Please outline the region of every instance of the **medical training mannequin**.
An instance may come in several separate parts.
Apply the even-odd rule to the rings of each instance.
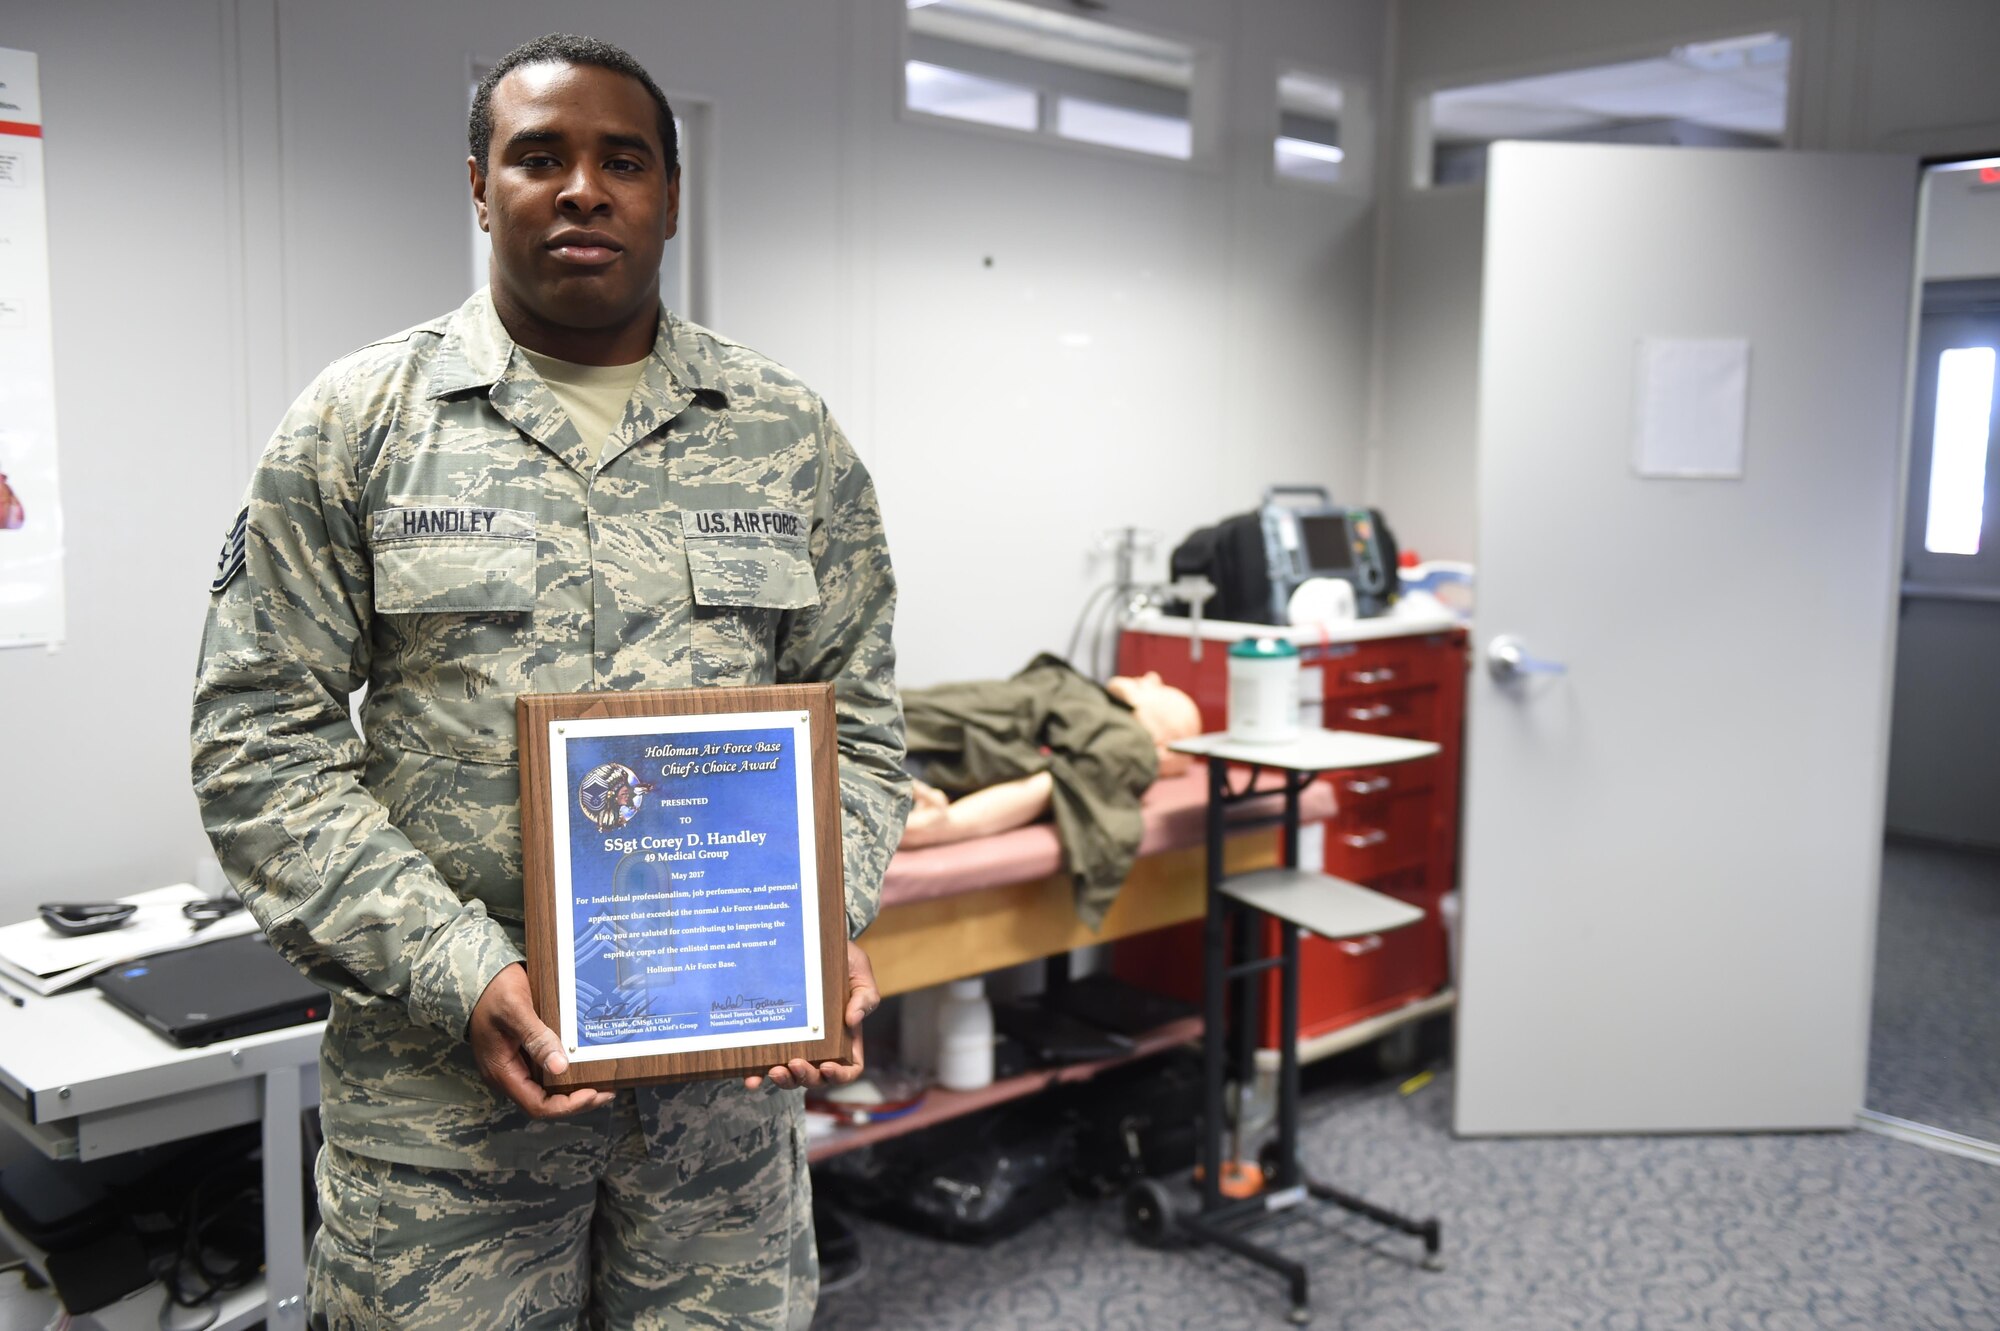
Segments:
[[[1145,832],[1139,799],[1160,774],[1185,770],[1188,760],[1166,746],[1200,732],[1200,716],[1191,699],[1154,676],[1120,677],[1102,686],[1054,655],[1042,654],[1011,678],[903,690],[908,766],[920,784],[902,847],[939,845],[1004,831],[1052,814],[1066,865],[1074,880],[1078,918],[1096,929],[1128,875]]]
[[[979,789],[955,799],[920,778],[914,782],[915,802],[899,845],[912,848],[952,843],[1005,831],[1037,821],[1050,812],[1054,780],[1050,771],[1044,771]],[[1184,774],[1193,762],[1188,755],[1172,752],[1168,745],[1201,733],[1201,717],[1190,695],[1163,682],[1155,671],[1136,677],[1112,676],[1103,691],[1129,707],[1133,717],[1152,737],[1159,777]]]

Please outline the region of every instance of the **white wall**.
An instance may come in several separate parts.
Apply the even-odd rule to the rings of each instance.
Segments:
[[[187,877],[202,846],[185,775],[187,695],[213,554],[256,450],[287,401],[332,356],[462,301],[468,260],[463,131],[469,67],[557,24],[627,45],[671,93],[711,104],[715,168],[686,187],[714,224],[714,325],[792,365],[824,392],[878,476],[905,595],[898,628],[906,682],[1005,673],[1064,640],[1087,591],[1106,571],[1086,556],[1100,529],[1133,522],[1176,542],[1190,527],[1250,506],[1269,481],[1310,481],[1359,492],[1373,321],[1375,218],[1367,199],[1270,181],[1271,86],[1283,61],[1378,82],[1386,0],[1126,0],[1118,15],[1207,43],[1221,58],[1228,86],[1223,163],[1195,169],[901,121],[894,110],[900,0],[578,0],[557,14],[528,0],[411,4],[396,0],[10,0],[0,42],[40,52],[47,118],[60,420],[71,537],[71,642],[59,656],[0,654],[0,691],[13,723],[0,776],[0,919],[49,897],[100,895]]]
[[[563,23],[629,46],[670,92],[711,102],[718,143],[712,180],[689,179],[689,196],[713,190],[720,264],[712,323],[796,368],[823,391],[879,477],[905,597],[898,630],[907,682],[1009,673],[1040,648],[1060,648],[1095,576],[1087,554],[1100,530],[1129,523],[1161,530],[1169,545],[1194,526],[1251,505],[1266,482],[1304,479],[1359,493],[1374,247],[1369,201],[1269,180],[1272,87],[1281,61],[1302,59],[1372,81],[1381,49],[1378,5],[1261,1],[1254,5],[1158,0],[1121,6],[1120,16],[1212,44],[1224,54],[1229,92],[1225,161],[1203,169],[1032,142],[896,117],[900,3],[678,4],[671,25],[630,0],[608,0],[567,10]],[[394,198],[396,227],[457,243],[464,206],[461,75],[470,54],[490,59],[549,23],[545,6],[516,2],[484,5],[476,45],[454,9],[378,2],[281,10],[288,368],[294,382],[354,343],[461,299],[460,265],[434,263],[430,246],[388,246],[328,198]]]
[[[1409,104],[1429,88],[1656,54],[1683,41],[1779,27],[1794,36],[1793,147],[1940,155],[2000,150],[2000,84],[1990,69],[2000,45],[2000,6],[1981,0],[1772,0],[1749,11],[1732,0],[1515,0],[1396,0],[1393,9],[1394,126],[1384,176],[1384,383],[1380,433],[1371,465],[1379,479],[1376,494],[1404,544],[1432,557],[1472,558],[1476,546],[1472,480],[1482,202],[1478,188],[1415,190],[1410,184]]]
[[[58,654],[30,648],[0,653],[0,697],[7,723],[0,749],[0,921],[22,917],[40,900],[95,896],[189,877],[201,842],[187,775],[186,718],[202,616],[226,517],[238,505],[244,473],[244,360],[236,305],[232,111],[218,3],[107,4],[78,0],[10,0],[0,21],[0,44],[38,52],[44,109],[56,379],[67,546],[68,642]]]
[[[1318,482],[1358,498],[1367,399],[1374,230],[1367,198],[1271,181],[1272,90],[1281,61],[1304,61],[1369,78],[1381,45],[1374,14],[1355,6],[1262,0],[1239,6],[1182,0],[1153,6],[1160,26],[1207,40],[1227,52],[1228,117],[1222,166],[1196,171],[890,120],[874,146],[866,232],[872,243],[870,427],[905,593],[900,638],[912,682],[1009,672],[1039,648],[1061,649],[1088,587],[1109,571],[1086,553],[1102,530],[1131,523],[1163,533],[1162,554],[1192,528],[1253,506],[1269,482]],[[867,40],[873,106],[886,107],[894,74],[887,40]]]

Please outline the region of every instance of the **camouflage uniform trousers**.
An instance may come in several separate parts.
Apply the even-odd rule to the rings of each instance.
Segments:
[[[328,1331],[539,1331],[544,1328],[649,1331],[688,1328],[806,1328],[813,1318],[818,1281],[800,1097],[796,1092],[747,1092],[736,1082],[708,1082],[661,1090],[621,1091],[610,1106],[583,1117],[603,1126],[531,1169],[488,1171],[430,1168],[377,1160],[328,1143],[315,1167],[322,1226],[312,1243],[308,1274],[310,1326]]]

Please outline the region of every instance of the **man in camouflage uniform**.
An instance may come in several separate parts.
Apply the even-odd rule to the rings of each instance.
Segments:
[[[312,1325],[337,1328],[798,1327],[811,1320],[817,1280],[798,1086],[851,1078],[855,1070],[796,1062],[759,1080],[548,1094],[534,1073],[565,1066],[558,1039],[535,1017],[524,973],[515,700],[518,694],[832,680],[836,688],[849,935],[867,926],[909,803],[890,639],[894,585],[871,481],[818,397],[778,365],[660,308],[657,269],[678,208],[677,148],[664,97],[624,52],[579,38],[543,38],[504,59],[475,101],[471,169],[475,202],[493,238],[492,284],[454,313],[361,349],[330,366],[293,406],[259,464],[214,585],[193,711],[194,786],[217,852],[275,946],[335,995],[320,1067],[327,1145],[317,1166],[322,1220],[308,1270]],[[608,438],[584,438],[536,367],[629,365],[637,383]],[[878,1002],[865,960],[851,944],[850,1026]],[[349,722],[349,697],[365,687],[361,739]]]

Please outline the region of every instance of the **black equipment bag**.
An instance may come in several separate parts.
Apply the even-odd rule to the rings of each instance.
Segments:
[[[815,1184],[853,1210],[920,1235],[969,1244],[984,1244],[1008,1237],[1066,1203],[1073,1147],[1071,1130],[1057,1109],[1039,1104],[1005,1108],[972,1115],[866,1149],[838,1156],[821,1166]]]
[[[1274,624],[1271,581],[1260,512],[1253,511],[1224,519],[1216,525],[1194,531],[1170,555],[1170,578],[1198,576],[1208,579],[1216,588],[1215,595],[1201,607],[1202,617],[1247,623]],[[1190,613],[1184,604],[1175,613]]]
[[[1071,1182],[1078,1195],[1101,1198],[1116,1195],[1139,1178],[1164,1176],[1192,1169],[1197,1162],[1203,1114],[1202,1056],[1198,1053],[1181,1049],[1106,1072],[1070,1089],[1070,1111],[1077,1128]]]

